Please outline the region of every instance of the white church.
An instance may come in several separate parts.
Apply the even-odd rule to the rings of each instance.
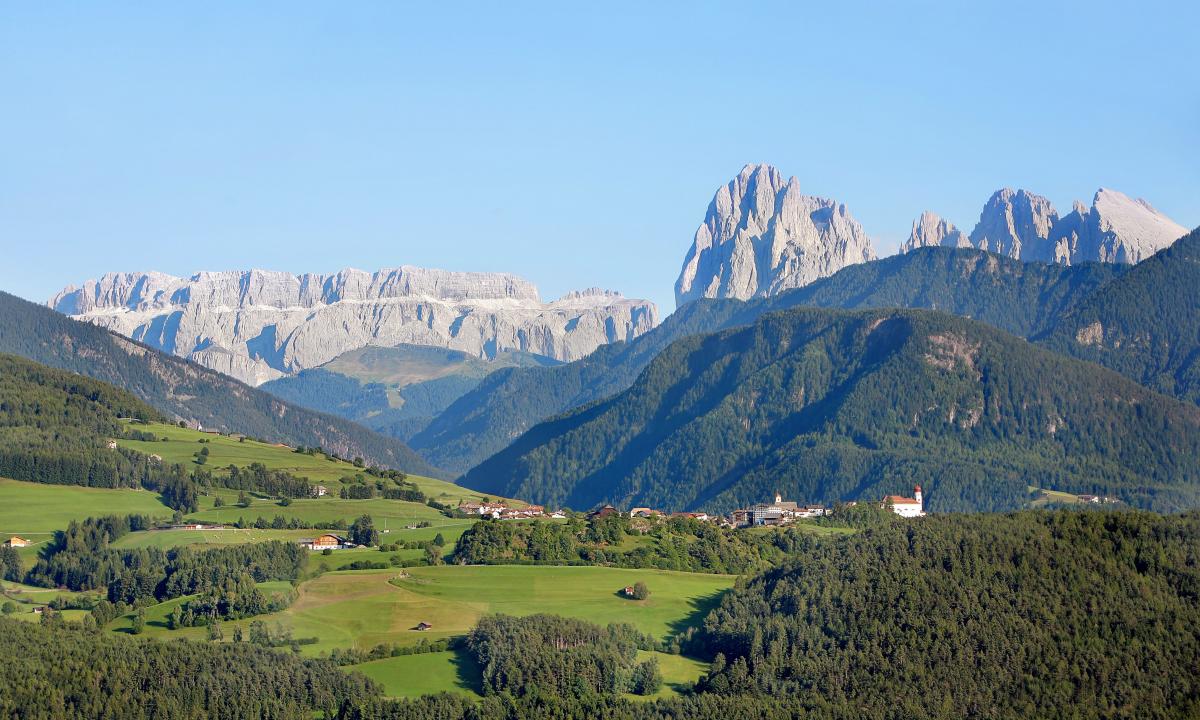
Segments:
[[[923,508],[923,498],[920,484],[914,487],[913,498],[908,498],[897,495],[893,495],[885,496],[882,502],[882,507],[886,509],[890,507],[894,513],[902,517],[910,518],[915,517],[921,517],[925,515]]]

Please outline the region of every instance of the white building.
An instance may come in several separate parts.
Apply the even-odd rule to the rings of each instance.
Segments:
[[[923,497],[920,485],[914,486],[914,495],[911,499],[897,495],[893,495],[885,496],[882,503],[882,507],[886,508],[890,507],[893,512],[902,517],[910,518],[915,517],[921,517],[925,515],[923,508]]]

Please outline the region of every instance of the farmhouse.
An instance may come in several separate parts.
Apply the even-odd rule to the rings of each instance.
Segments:
[[[615,515],[620,517],[621,513],[611,505],[605,505],[589,514],[588,519],[601,519]]]
[[[897,515],[908,518],[924,516],[922,490],[917,484],[914,488],[914,496],[910,498],[894,495],[885,496],[881,505],[885,509],[889,508]]]
[[[310,495],[317,498],[325,496],[328,494],[328,490],[326,486],[320,485],[315,485],[310,488]]]
[[[115,440],[109,439],[106,444],[107,449],[112,450],[117,449],[118,445]]]
[[[634,586],[625,586],[622,592],[627,597],[634,597],[636,592]]]
[[[299,545],[311,550],[338,549],[345,547],[349,544],[346,538],[336,535],[327,533],[311,539],[302,539],[298,541]]]
[[[14,535],[4,542],[6,547],[15,548],[26,547],[32,544],[30,541],[19,536]]]

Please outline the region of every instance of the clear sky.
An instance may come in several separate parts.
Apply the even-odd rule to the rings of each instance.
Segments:
[[[1184,226],[1200,225],[1200,11],[1196,2],[700,3],[411,3],[389,2],[22,3],[0,2],[0,288],[40,302],[64,285],[115,270],[157,270],[173,273],[256,267],[297,272],[412,265],[516,273],[535,281],[548,299],[574,288],[601,286],[657,301],[664,315],[674,308],[673,282],[714,190],[748,162],[769,162],[799,179],[803,191],[844,201],[886,255],[893,252],[920,211],[931,208],[969,231],[989,194],[1005,185],[1046,194],[1063,213],[1103,185],[1146,198]]]

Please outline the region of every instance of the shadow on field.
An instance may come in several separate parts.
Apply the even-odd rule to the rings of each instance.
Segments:
[[[702,622],[705,616],[719,604],[721,597],[728,591],[718,590],[708,595],[692,599],[688,602],[691,610],[687,615],[669,624],[669,636],[677,635],[685,631],[690,627],[698,627]]]
[[[455,685],[463,690],[469,690],[479,695],[483,694],[481,670],[467,651],[460,648],[452,651],[453,655],[452,663],[456,671]]]

